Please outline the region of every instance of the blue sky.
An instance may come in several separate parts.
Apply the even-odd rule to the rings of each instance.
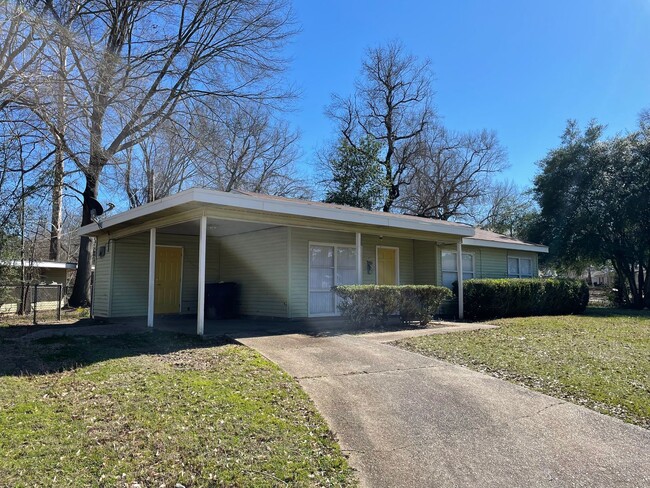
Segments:
[[[528,186],[537,169],[535,163],[557,144],[567,119],[574,118],[583,124],[594,118],[608,125],[610,134],[633,129],[641,108],[650,107],[650,0],[544,0],[460,0],[454,1],[386,0],[294,0],[294,9],[301,32],[287,50],[293,60],[287,78],[302,91],[295,111],[287,116],[302,133],[303,167],[308,170],[314,162],[316,150],[334,137],[334,126],[322,113],[332,93],[347,95],[351,93],[367,47],[398,39],[413,54],[430,60],[434,73],[435,105],[446,126],[454,131],[493,129],[508,152],[511,167],[502,176],[522,186]]]

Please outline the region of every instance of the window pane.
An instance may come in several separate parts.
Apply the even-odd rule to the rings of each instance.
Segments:
[[[456,260],[456,252],[442,251],[442,271],[457,271]]]
[[[357,280],[357,274],[356,269],[342,269],[338,268],[336,276],[336,285],[347,285],[356,284]]]
[[[474,273],[472,272],[463,272],[463,279],[466,280],[474,278]]]
[[[519,276],[519,262],[518,258],[508,258],[508,275],[511,276]]]
[[[335,312],[334,305],[334,295],[330,292],[310,292],[310,314],[331,314]]]
[[[474,270],[474,256],[471,254],[466,254],[464,253],[462,257],[463,261],[462,265],[463,267],[463,271],[470,271],[470,272]]]
[[[532,260],[530,259],[520,259],[519,264],[520,262],[520,268],[521,276],[532,277]]]
[[[450,288],[452,288],[453,283],[458,280],[457,279],[457,273],[455,272],[443,272],[442,275],[442,282],[443,286]]]
[[[334,248],[330,246],[310,246],[310,262],[311,266],[332,267],[334,266]]]
[[[311,290],[330,290],[333,285],[334,287],[334,276],[333,269],[327,268],[317,268],[312,267],[310,273],[310,286],[309,284]]]
[[[356,248],[343,248],[337,248],[337,267],[347,267],[356,268]]]

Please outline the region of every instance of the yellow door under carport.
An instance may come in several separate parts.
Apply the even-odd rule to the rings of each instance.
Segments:
[[[183,247],[156,246],[155,286],[154,309],[155,313],[160,314],[179,313],[180,309],[183,249]]]
[[[398,285],[397,268],[397,250],[393,248],[379,247],[377,249],[377,285]]]

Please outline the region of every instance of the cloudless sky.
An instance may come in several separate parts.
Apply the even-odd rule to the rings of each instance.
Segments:
[[[287,50],[293,60],[287,78],[302,92],[295,111],[288,114],[289,120],[301,131],[303,154],[301,165],[309,172],[316,160],[316,151],[335,138],[335,126],[323,113],[333,94],[349,95],[358,76],[366,48],[395,40],[401,41],[407,51],[423,59],[429,58],[434,74],[435,106],[444,123],[450,129],[460,131],[494,129],[509,155],[510,168],[502,176],[522,186],[529,185],[537,169],[535,162],[543,158],[549,149],[557,146],[567,120],[574,117],[583,125],[593,118],[608,125],[610,134],[634,129],[641,109],[650,107],[650,0],[450,0],[446,1],[424,0],[294,0],[295,17],[301,30]]]

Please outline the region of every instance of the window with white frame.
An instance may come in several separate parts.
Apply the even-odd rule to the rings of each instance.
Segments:
[[[355,284],[357,280],[356,259],[356,248],[352,246],[343,246],[320,244],[314,244],[309,246],[309,314],[313,316],[318,315],[335,315],[337,311],[338,300],[332,288],[337,285]]]
[[[511,278],[528,278],[532,277],[532,258],[508,257],[508,276]]]
[[[442,251],[442,285],[449,288],[452,288],[454,282],[458,280],[457,257],[457,252],[453,251]],[[464,280],[474,278],[474,253],[463,253],[462,258],[463,278]]]

